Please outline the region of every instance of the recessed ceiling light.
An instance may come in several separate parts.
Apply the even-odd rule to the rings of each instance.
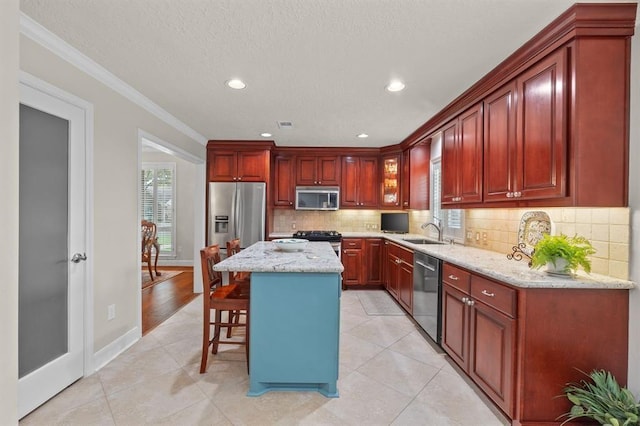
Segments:
[[[386,87],[386,90],[390,92],[396,92],[401,91],[405,88],[405,84],[402,82],[398,80],[393,80],[395,81],[391,81]]]
[[[234,89],[242,89],[246,88],[246,85],[242,80],[238,79],[231,79],[226,82],[227,86]]]
[[[369,136],[369,135],[365,133],[361,133],[356,136],[359,138],[368,138]]]
[[[267,132],[262,132],[264,133],[259,134],[263,137],[267,138],[272,136],[272,134]]]

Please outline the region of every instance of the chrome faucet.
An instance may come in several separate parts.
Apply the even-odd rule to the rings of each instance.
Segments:
[[[436,230],[438,233],[438,241],[442,241],[442,231],[440,226],[439,226],[434,222],[425,222],[425,223],[421,225],[421,229],[426,229],[430,226],[431,226],[436,229]]]

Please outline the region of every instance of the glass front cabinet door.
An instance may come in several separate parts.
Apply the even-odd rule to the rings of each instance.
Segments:
[[[382,166],[382,179],[383,177],[382,186],[382,194],[381,205],[385,207],[401,207],[400,178],[400,155],[390,155],[392,156],[383,157]]]

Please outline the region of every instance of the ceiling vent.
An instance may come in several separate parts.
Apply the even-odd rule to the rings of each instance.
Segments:
[[[279,128],[282,129],[292,129],[293,125],[292,122],[288,121],[278,121],[277,123]]]

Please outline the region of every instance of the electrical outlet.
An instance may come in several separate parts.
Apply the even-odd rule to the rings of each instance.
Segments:
[[[469,241],[471,241],[473,237],[473,232],[472,230],[468,230],[466,233],[466,239]]]
[[[365,229],[368,230],[372,229],[371,228],[371,224],[370,223],[366,223],[365,225]]]
[[[110,304],[112,305],[108,305],[107,321],[108,320],[112,320],[115,318],[116,314],[115,308],[115,304]]]
[[[291,224],[291,229],[296,229],[296,224],[297,223],[293,222]]]
[[[484,245],[487,245],[488,241],[488,236],[486,232],[483,232],[482,235],[482,240]]]
[[[378,224],[372,224],[372,229],[377,230],[378,228]]]

